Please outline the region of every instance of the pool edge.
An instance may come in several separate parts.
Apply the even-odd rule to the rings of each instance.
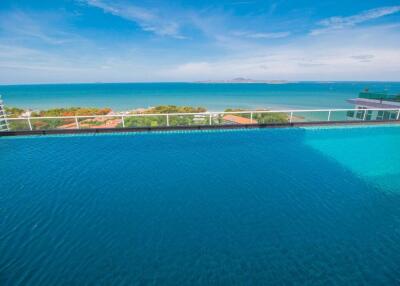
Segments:
[[[382,121],[334,121],[328,122],[324,121],[318,122],[303,122],[260,124],[241,124],[219,125],[203,125],[159,127],[139,127],[117,128],[78,129],[62,129],[40,130],[10,131],[6,131],[0,132],[0,137],[40,135],[74,134],[85,134],[108,133],[135,133],[161,131],[179,131],[186,130],[190,131],[199,130],[218,130],[241,129],[253,129],[276,128],[301,127],[314,126],[345,126],[380,125],[400,125],[400,121],[386,120]]]

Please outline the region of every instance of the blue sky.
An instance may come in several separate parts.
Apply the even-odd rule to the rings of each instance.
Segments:
[[[259,79],[310,80],[400,80],[400,5],[399,1],[374,0],[358,1],[338,0],[334,1],[278,0],[267,1],[251,0],[187,1],[133,0],[0,0],[0,83],[106,82],[163,81],[186,81],[243,77]]]

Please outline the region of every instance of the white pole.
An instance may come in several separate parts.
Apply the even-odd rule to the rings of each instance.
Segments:
[[[253,112],[251,112],[250,115],[250,121],[252,125],[253,122]]]
[[[79,122],[78,123],[78,119],[75,115],[75,121],[77,130],[78,129],[80,129]]]
[[[122,123],[122,127],[125,128],[125,125],[124,116],[121,116]]]
[[[169,114],[166,114],[167,127],[168,125],[169,127]]]
[[[399,109],[396,120],[399,120],[400,116],[400,109]]]
[[[28,116],[28,121],[29,127],[31,131],[33,130],[30,118]]]
[[[4,119],[6,126],[7,131],[11,130],[10,129],[7,118],[7,113],[6,115],[5,111],[3,111],[4,117]]]
[[[364,110],[363,121],[365,121],[367,113],[367,109]]]
[[[328,115],[328,121],[330,121],[331,115],[331,110],[329,110]]]
[[[293,112],[291,112],[290,115],[290,123],[292,123],[293,117]]]
[[[209,119],[209,125],[212,125],[212,115],[210,112]]]

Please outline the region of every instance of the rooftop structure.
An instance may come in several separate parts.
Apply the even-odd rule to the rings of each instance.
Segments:
[[[389,120],[398,118],[398,111],[400,108],[400,95],[391,95],[386,93],[380,92],[371,92],[367,89],[359,94],[358,98],[351,99],[347,100],[349,103],[354,104],[356,109],[364,110],[367,109],[390,109],[386,111],[376,111],[378,112],[368,111],[366,114],[362,111],[356,112],[350,111],[347,113],[347,117],[356,119],[375,120]],[[394,111],[390,111],[391,108]]]
[[[354,104],[358,108],[364,109],[367,108],[392,108],[396,109],[400,108],[400,95],[391,95],[386,93],[380,92],[379,93],[375,92],[370,92],[367,90],[359,93],[358,98],[353,99],[349,99],[348,102]]]
[[[230,122],[234,124],[252,124],[252,123],[256,124],[257,122],[258,121],[247,118],[235,115],[229,114],[227,116],[226,114],[223,118],[225,121]]]
[[[388,93],[382,92],[371,92],[367,89],[362,92],[359,93],[359,98],[369,99],[382,100],[391,101],[395,101],[400,102],[400,94],[396,95],[386,94]]]
[[[6,118],[6,114],[3,102],[0,95],[0,132],[3,131],[7,131],[9,130],[8,125],[7,119]]]

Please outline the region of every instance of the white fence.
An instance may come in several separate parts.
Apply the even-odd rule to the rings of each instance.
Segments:
[[[9,130],[8,123],[6,116],[5,110],[4,107],[3,102],[0,96],[0,131],[7,131]]]
[[[118,128],[151,127],[189,126],[206,125],[218,125],[241,124],[245,125],[254,124],[275,124],[317,122],[361,121],[398,121],[400,118],[400,109],[321,109],[313,110],[281,110],[218,112],[188,113],[144,114],[123,114],[80,116],[44,117],[6,118],[3,121],[7,123],[7,128],[12,131],[31,130],[67,129]]]

